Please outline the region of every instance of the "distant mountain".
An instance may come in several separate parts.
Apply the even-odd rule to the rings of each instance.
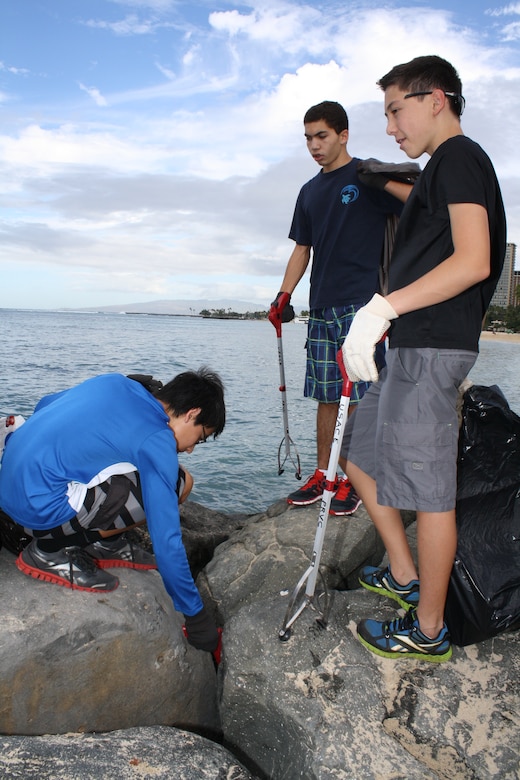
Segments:
[[[179,315],[199,315],[202,310],[221,310],[242,313],[269,310],[270,303],[265,303],[230,300],[159,300],[136,303],[128,303],[117,305],[79,308],[79,311],[106,312],[118,312],[152,314]]]

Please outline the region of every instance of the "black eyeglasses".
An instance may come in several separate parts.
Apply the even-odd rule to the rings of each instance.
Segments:
[[[464,110],[465,106],[465,98],[460,94],[443,90],[442,90],[446,96],[452,98],[459,117],[461,116]],[[404,99],[432,94],[433,90],[428,91],[420,91],[409,93],[404,96]]]
[[[207,434],[205,429],[204,425],[202,425],[203,433],[203,437],[196,443],[199,444],[203,444],[207,442],[209,434]]]

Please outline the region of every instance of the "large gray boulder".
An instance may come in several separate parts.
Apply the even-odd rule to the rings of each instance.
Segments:
[[[225,741],[232,749],[246,754],[258,773],[271,780],[347,780],[379,780],[387,777],[402,780],[459,780],[518,779],[520,762],[520,632],[505,634],[477,645],[454,649],[453,660],[441,665],[411,659],[398,661],[384,660],[366,651],[357,640],[355,626],[365,616],[384,619],[396,616],[396,603],[363,590],[338,590],[356,584],[356,570],[368,559],[378,563],[383,552],[363,507],[352,518],[329,518],[322,559],[332,601],[328,627],[323,631],[316,619],[320,615],[307,606],[293,626],[291,639],[281,643],[279,633],[293,588],[309,564],[319,507],[293,509],[279,504],[219,546],[198,582],[214,597],[225,620],[224,660],[220,670],[222,727]],[[414,523],[407,529],[414,550]]]
[[[329,518],[322,559],[331,605],[326,631],[315,619],[320,615],[307,606],[295,623],[289,641],[280,642],[279,633],[294,586],[309,565],[320,505],[296,510],[281,500],[264,513],[229,521],[225,537],[197,579],[206,601],[224,624],[224,657],[216,676],[211,657],[188,646],[181,635],[182,616],[175,613],[157,572],[119,571],[120,589],[104,596],[74,592],[27,578],[15,568],[12,554],[0,553],[0,580],[2,591],[0,650],[0,732],[25,735],[77,731],[111,731],[106,734],[19,737],[9,736],[0,741],[0,776],[30,778],[102,778],[165,777],[242,780],[247,770],[262,780],[434,780],[518,780],[520,761],[520,631],[464,648],[455,647],[452,661],[440,665],[412,660],[388,661],[371,654],[357,642],[355,626],[362,617],[393,617],[397,611],[395,603],[356,587],[359,566],[381,561],[383,548],[363,507],[351,518]],[[228,750],[209,755],[193,735],[159,726],[170,724],[216,737]],[[198,506],[191,506],[195,540],[205,527],[215,534],[221,517],[208,524],[210,509],[201,514],[201,531],[197,528]],[[77,774],[63,774],[75,750],[79,758]],[[201,541],[206,559],[217,539],[216,535]],[[414,548],[414,522],[408,517],[410,539]],[[194,571],[204,559],[195,555]]]
[[[308,566],[315,539],[319,507],[318,503],[307,507],[292,507],[285,500],[275,503],[266,513],[250,517],[245,526],[216,548],[214,556],[197,580],[200,590],[209,593],[218,606],[219,615],[225,620],[245,604],[271,598],[274,592],[292,590]],[[336,590],[357,586],[357,572],[362,565],[380,562],[384,551],[382,543],[365,511],[360,510],[349,518],[329,516],[321,560],[321,572],[329,587]]]
[[[0,623],[0,733],[30,735],[105,731],[150,725],[171,725],[218,734],[220,729],[214,665],[211,656],[188,645],[182,634],[182,616],[175,611],[158,572],[118,569],[120,584],[115,591],[103,595],[71,590],[27,577],[16,568],[14,555],[3,549],[0,553]]]
[[[139,780],[146,778],[156,780],[244,780],[252,780],[252,775],[221,746],[198,735],[165,727],[146,727],[113,732],[105,734],[70,734],[58,736],[32,737],[0,737],[0,776],[12,780],[41,780],[46,777],[55,780]]]
[[[334,602],[327,631],[319,628],[312,610],[305,610],[296,623],[290,641],[280,642],[277,632],[286,606],[281,595],[242,607],[227,623],[221,706],[223,731],[227,744],[234,750],[245,750],[258,771],[273,780],[338,780],[380,780],[385,777],[406,780],[450,780],[518,779],[520,762],[520,707],[519,703],[520,633],[505,634],[478,645],[455,649],[452,661],[440,665],[412,660],[392,661],[370,654],[355,638],[355,624],[366,615],[381,620],[396,614],[391,602],[361,590],[334,594]]]

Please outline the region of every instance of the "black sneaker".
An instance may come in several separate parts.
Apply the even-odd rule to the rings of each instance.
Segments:
[[[411,580],[407,585],[399,585],[392,575],[389,567],[381,568],[366,566],[360,570],[358,577],[359,583],[366,589],[393,599],[403,608],[407,610],[418,606],[419,600],[419,580]]]
[[[353,514],[359,507],[362,502],[348,479],[344,479],[340,481],[339,486],[335,494],[331,500],[329,510],[329,514],[336,516],[345,516]]]
[[[426,636],[420,629],[415,609],[411,609],[404,617],[400,617],[390,621],[377,621],[369,619],[361,621],[357,627],[358,640],[368,649],[377,655],[387,658],[413,658],[440,663],[449,660],[452,654],[450,635],[445,624],[436,638],[431,638]]]
[[[326,476],[320,469],[316,469],[306,483],[299,489],[290,494],[287,498],[287,502],[293,505],[302,506],[309,505],[316,502],[321,499],[325,488]]]
[[[116,590],[120,580],[109,573],[101,570],[93,559],[82,549],[78,547],[67,547],[55,552],[43,552],[38,546],[35,539],[21,552],[16,561],[17,567],[24,573],[37,579],[77,590],[96,592]]]
[[[96,560],[98,567],[102,568],[121,567],[144,570],[157,569],[155,556],[145,550],[137,544],[133,543],[124,533],[113,537],[103,539],[93,543],[86,547],[85,551]]]

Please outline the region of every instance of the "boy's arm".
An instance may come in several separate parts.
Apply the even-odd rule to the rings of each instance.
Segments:
[[[383,297],[376,293],[372,299],[356,313],[342,348],[344,363],[351,381],[377,381],[378,372],[374,359],[375,345],[385,334],[392,320],[403,314],[440,303],[450,299],[488,277],[491,269],[488,215],[484,207],[477,204],[461,203],[448,206],[454,252],[436,267],[412,283]]]
[[[412,190],[413,185],[406,183],[392,180],[388,180],[384,187],[385,191],[399,200],[404,203],[405,203],[409,196]]]
[[[280,289],[282,291],[292,294],[294,290],[306,271],[310,258],[310,246],[296,244],[296,245],[289,259],[284,277]]]
[[[294,309],[290,303],[292,293],[305,272],[309,262],[310,256],[310,246],[296,245],[289,259],[284,277],[278,294],[275,299],[271,304],[269,312],[269,319],[276,328],[282,322],[289,322],[294,318],[295,314]]]
[[[490,272],[490,242],[487,210],[481,205],[469,203],[448,204],[454,252],[446,260],[411,284],[387,295],[386,299],[398,315],[436,304],[454,297],[475,284],[487,278]]]

